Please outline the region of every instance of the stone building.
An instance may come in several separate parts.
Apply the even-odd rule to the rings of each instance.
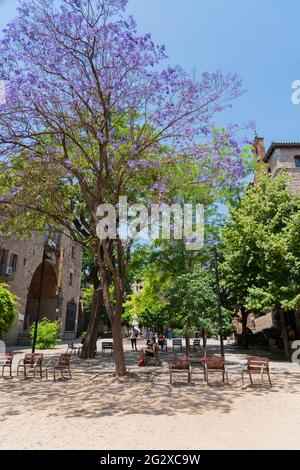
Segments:
[[[4,282],[9,285],[10,289],[18,298],[18,316],[14,325],[8,333],[1,335],[7,344],[28,344],[28,326],[35,321],[41,282],[42,263],[44,248],[44,234],[34,233],[27,241],[21,241],[16,238],[0,236],[0,282]],[[82,261],[82,254],[81,247],[64,235],[51,236],[51,247],[47,247],[45,262],[43,288],[41,298],[40,318],[46,317],[52,320],[60,319],[61,323],[60,337],[66,339],[72,339],[76,337],[80,292],[80,284]]]
[[[290,188],[294,191],[300,193],[300,142],[290,143],[284,143],[272,142],[268,150],[265,150],[264,139],[261,137],[256,137],[254,144],[254,153],[258,162],[266,165],[266,171],[274,176],[283,169],[287,172],[290,178]]]

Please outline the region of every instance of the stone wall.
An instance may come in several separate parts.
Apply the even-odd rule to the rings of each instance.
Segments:
[[[295,157],[300,155],[300,144],[299,149],[293,148],[276,148],[270,158],[269,162],[269,166],[271,173],[275,176],[280,170],[284,169],[288,174],[290,178],[289,186],[294,192],[299,193],[300,191],[300,168],[297,168],[295,162]]]
[[[28,298],[30,287],[34,274],[41,264],[43,253],[44,235],[35,232],[27,241],[21,241],[15,238],[8,238],[0,235],[0,248],[8,250],[7,264],[9,265],[12,253],[18,256],[15,274],[9,276],[2,273],[0,281],[8,284],[11,290],[18,298],[18,316],[13,327],[8,333],[2,336],[8,344],[17,344],[20,333],[23,333],[24,326],[25,314],[31,313],[35,315],[36,304],[37,300]],[[65,327],[67,308],[68,302],[73,302],[77,305],[76,320],[77,325],[78,310],[80,293],[80,284],[82,261],[82,251],[80,246],[72,241],[66,236],[61,237],[60,245],[63,250],[64,255],[62,267],[62,287],[59,299],[53,297],[53,290],[51,285],[51,287],[48,299],[44,299],[41,306],[41,316],[48,316],[52,319],[55,316],[61,320],[61,337],[75,337],[76,331],[65,333]],[[47,262],[53,270],[57,280],[59,268],[59,258],[58,254],[54,254]],[[49,287],[50,279],[45,276],[44,288]],[[70,273],[72,273],[72,285],[70,285]]]

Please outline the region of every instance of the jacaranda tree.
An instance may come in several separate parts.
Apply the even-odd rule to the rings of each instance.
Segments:
[[[186,189],[186,199],[192,191],[201,191],[209,201],[213,194],[236,185],[247,169],[236,137],[237,127],[233,125],[217,130],[214,124],[215,116],[227,107],[243,92],[240,79],[235,75],[224,75],[219,71],[203,73],[198,80],[179,67],[164,66],[166,55],[164,46],[154,44],[150,34],[138,35],[134,19],[124,17],[127,0],[63,0],[59,3],[52,0],[20,1],[17,17],[6,28],[0,44],[0,78],[6,82],[6,103],[0,107],[0,155],[7,169],[20,159],[28,163],[26,181],[21,173],[14,172],[14,178],[7,178],[2,189],[2,206],[10,213],[12,206],[17,212],[20,223],[31,213],[35,212],[50,220],[57,227],[63,227],[72,236],[76,233],[70,208],[75,207],[78,212],[84,213],[84,226],[98,262],[104,303],[112,328],[117,376],[126,374],[121,333],[121,315],[126,283],[126,265],[131,242],[105,237],[98,239],[96,231],[97,207],[103,203],[118,204],[119,196],[126,195],[129,203],[171,202]],[[57,200],[66,190],[69,197],[73,185],[76,189],[73,206],[64,207],[61,213],[56,210]],[[44,185],[51,197],[44,198]],[[36,184],[31,186],[30,171]],[[59,185],[61,192],[54,193]]]

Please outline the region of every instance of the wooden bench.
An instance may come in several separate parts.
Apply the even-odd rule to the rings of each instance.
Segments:
[[[174,372],[179,373],[187,373],[188,383],[191,383],[192,378],[192,374],[190,362],[188,358],[176,358],[170,360],[169,363],[170,385],[171,384],[172,386],[173,382],[173,374]]]
[[[172,341],[172,348],[174,352],[175,348],[176,347],[180,347],[182,353],[183,348],[182,341],[182,339],[180,338],[174,338]]]
[[[12,378],[12,368],[13,354],[11,353],[2,353],[4,354],[0,354],[0,367],[2,368],[2,372],[1,377],[4,378],[5,376],[4,372],[7,367],[9,371],[9,378]]]
[[[161,366],[161,361],[159,360],[158,351],[152,354],[154,355],[145,354],[144,363],[145,366]]]
[[[71,355],[66,353],[60,355],[58,359],[50,359],[47,363],[45,370],[46,378],[47,381],[48,377],[48,373],[52,368],[54,381],[56,380],[56,371],[60,371],[62,379],[65,379],[64,372],[67,372],[69,377],[67,378],[72,379],[71,371],[70,369],[70,365]]]
[[[67,347],[66,354],[71,354],[73,353],[74,355],[78,354],[79,356],[82,348],[82,345],[76,345],[72,342],[73,343],[68,343]]]
[[[102,352],[108,351],[107,350],[111,352],[111,356],[113,353],[113,342],[102,342]]]
[[[26,379],[28,370],[32,370],[34,378],[35,378],[36,374],[36,370],[39,369],[39,372],[41,379],[42,377],[43,353],[26,353],[23,359],[20,359],[18,363],[17,370],[17,377],[19,377],[20,368],[21,369],[23,369],[23,374]]]
[[[226,380],[227,384],[229,383],[228,378],[228,371],[223,357],[219,357],[215,356],[217,357],[207,357],[202,359],[203,369],[204,367],[204,379],[208,385],[208,377],[209,373],[220,373],[221,371],[222,377],[222,381],[224,384],[225,380],[225,374],[226,376]]]
[[[269,386],[272,387],[269,370],[269,361],[267,358],[255,357],[249,357],[246,364],[242,365],[241,375],[242,377],[242,382],[244,386],[244,372],[248,373],[251,385],[253,385],[252,373],[253,374],[260,374],[261,384],[264,384],[264,374],[267,374],[269,383]]]
[[[201,351],[201,345],[200,341],[202,340],[198,339],[194,339],[193,342],[192,347],[194,352],[199,351]]]

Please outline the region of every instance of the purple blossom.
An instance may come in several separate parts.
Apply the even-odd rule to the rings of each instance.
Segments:
[[[244,175],[246,170],[240,154],[241,143],[237,136],[238,127],[233,123],[219,132],[215,128],[216,115],[229,107],[231,101],[243,93],[240,78],[234,74],[222,74],[219,70],[203,73],[198,81],[179,66],[163,68],[162,61],[167,57],[164,45],[155,44],[150,34],[138,34],[134,19],[123,15],[128,0],[94,0],[92,9],[88,0],[70,0],[57,6],[52,2],[24,0],[19,7],[18,16],[8,25],[0,42],[0,73],[7,78],[6,103],[0,110],[0,132],[8,152],[16,153],[24,144],[33,146],[28,157],[33,165],[36,160],[72,169],[80,160],[86,170],[99,168],[99,155],[108,152],[110,169],[114,168],[115,160],[119,159],[127,173],[146,175],[153,171],[158,180],[158,172],[165,164],[180,162],[192,166],[185,171],[189,175],[199,174],[199,185],[210,178],[212,187],[230,187],[231,183],[237,184],[239,175]],[[61,135],[69,135],[67,145],[80,159],[64,160],[61,145]],[[169,181],[158,181],[151,188],[153,194],[166,195],[171,191]],[[44,136],[48,131],[53,145],[44,145]],[[79,134],[81,146],[76,147],[72,139]],[[123,132],[121,123],[126,122],[131,132]],[[45,149],[42,155],[33,150],[38,147]]]

